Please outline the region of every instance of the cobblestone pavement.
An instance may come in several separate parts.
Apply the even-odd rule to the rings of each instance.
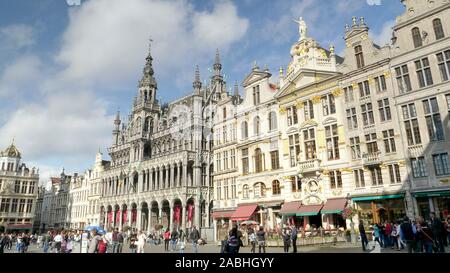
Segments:
[[[305,246],[299,246],[296,250],[300,253],[363,253],[359,244],[356,245],[348,243],[340,243],[336,245]],[[178,254],[179,252],[179,248],[175,251],[164,251],[164,245],[158,245],[156,246],[147,244],[145,248],[145,253],[159,253]],[[211,245],[198,246],[198,253],[220,253],[220,246],[209,244]],[[381,249],[378,247],[367,253],[408,253],[404,250],[399,251],[390,249]],[[284,252],[282,247],[266,247],[266,253],[282,253]],[[43,253],[43,250],[35,245],[29,247],[28,253]],[[241,248],[240,253],[251,253],[251,249],[249,246]],[[194,253],[191,244],[186,245],[185,253]],[[123,253],[130,253],[131,251],[128,247],[124,247]],[[16,253],[14,247],[11,251],[5,249],[5,253]],[[79,253],[79,248],[75,246],[73,253]],[[450,253],[450,247],[446,247],[446,252]],[[289,251],[292,252],[292,246]],[[258,247],[255,251],[258,252]]]

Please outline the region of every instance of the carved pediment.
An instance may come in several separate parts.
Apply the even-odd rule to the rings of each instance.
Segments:
[[[337,119],[333,117],[329,117],[327,118],[323,121],[323,125],[331,124],[332,123],[336,123],[337,121]]]
[[[252,71],[244,80],[242,84],[244,88],[252,84],[253,83],[265,78],[267,78],[271,76],[271,74],[267,72],[259,71]]]
[[[303,123],[300,125],[300,129],[303,129],[309,127],[313,127],[318,126],[318,123],[315,121],[311,119],[312,120],[308,120]]]

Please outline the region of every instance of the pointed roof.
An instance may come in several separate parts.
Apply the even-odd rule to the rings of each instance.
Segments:
[[[143,70],[143,76],[139,84],[140,87],[147,86],[154,87],[152,88],[157,88],[157,84],[155,79],[154,76],[153,62],[153,58],[151,54],[151,43],[154,40],[150,39],[149,50],[148,56],[146,58],[146,62],[145,66]]]
[[[202,86],[202,84],[200,78],[200,74],[199,67],[197,64],[195,72],[195,79],[193,83],[193,88],[195,89],[195,93],[198,94],[199,94],[200,90]]]

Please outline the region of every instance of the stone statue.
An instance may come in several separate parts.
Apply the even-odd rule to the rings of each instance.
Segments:
[[[307,38],[307,27],[306,23],[301,16],[298,21],[294,19],[292,20],[295,22],[299,24],[299,34],[300,36],[299,41],[301,41]]]

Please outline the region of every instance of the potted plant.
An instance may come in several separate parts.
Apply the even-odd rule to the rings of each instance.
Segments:
[[[342,215],[342,217],[347,220],[350,220],[351,223],[350,224],[351,229],[349,231],[347,228],[345,235],[347,239],[347,241],[355,243],[356,243],[356,236],[354,227],[353,218],[356,214],[356,210],[349,206],[348,206],[343,210]],[[349,240],[347,237],[347,231],[348,231],[350,239],[350,241]]]

